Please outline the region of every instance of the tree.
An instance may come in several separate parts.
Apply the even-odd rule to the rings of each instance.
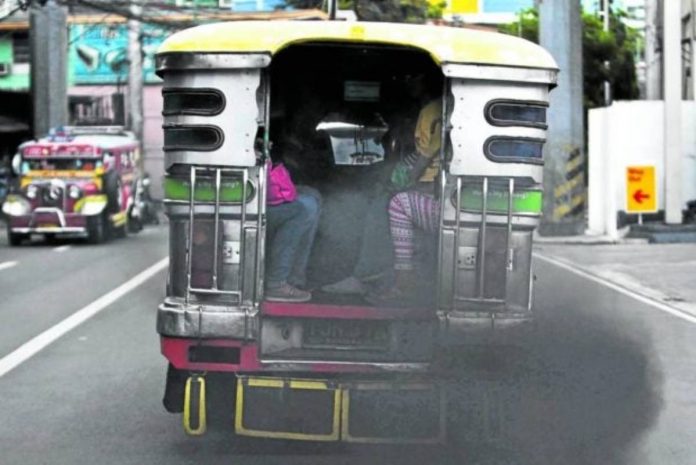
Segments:
[[[584,102],[587,109],[604,105],[603,83],[607,79],[611,84],[614,99],[619,100],[637,99],[639,95],[634,57],[640,38],[636,31],[627,27],[622,20],[625,14],[621,12],[612,12],[609,31],[603,31],[603,21],[596,15],[584,12],[582,16],[583,24],[583,63],[584,85]],[[517,21],[500,27],[501,32],[519,36],[538,43],[539,18],[537,9],[529,9],[521,13]],[[609,69],[603,64],[609,61]]]
[[[339,9],[353,9],[360,20],[367,21],[378,21],[412,23],[424,23],[428,19],[437,19],[442,17],[443,10],[446,6],[446,1],[442,0],[435,1],[427,0],[339,0]],[[295,8],[321,8],[323,2],[319,0],[285,0],[285,6]]]

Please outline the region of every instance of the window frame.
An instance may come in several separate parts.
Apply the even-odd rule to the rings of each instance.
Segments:
[[[162,126],[164,135],[163,148],[164,152],[186,151],[203,152],[213,152],[219,149],[224,143],[225,138],[224,131],[219,127],[215,125],[187,124],[177,124],[169,123]],[[217,137],[213,144],[206,146],[194,145],[190,143],[171,146],[167,146],[166,143],[167,134],[168,130],[188,130],[186,129],[197,130],[211,130]]]
[[[545,130],[548,129],[548,114],[545,110],[546,122],[533,122],[514,120],[503,120],[493,117],[492,112],[493,108],[497,105],[510,105],[523,106],[547,109],[549,108],[549,103],[542,101],[507,99],[495,99],[486,103],[484,110],[484,117],[490,125],[498,127],[526,127]]]
[[[534,137],[527,137],[511,136],[495,135],[486,139],[483,146],[484,155],[491,161],[499,163],[520,163],[540,165],[544,165],[543,153],[543,149],[546,139]],[[490,149],[491,145],[497,141],[529,142],[538,143],[541,145],[541,155],[539,158],[533,157],[511,157],[499,156],[492,153]]]
[[[162,89],[163,105],[162,115],[166,117],[173,116],[216,116],[222,113],[226,107],[226,98],[224,92],[218,89],[212,88],[173,87]],[[208,110],[204,109],[187,109],[183,108],[178,110],[166,110],[166,102],[168,94],[175,94],[178,93],[182,94],[185,93],[196,95],[196,94],[201,95],[211,94],[220,98],[220,104],[216,107]]]

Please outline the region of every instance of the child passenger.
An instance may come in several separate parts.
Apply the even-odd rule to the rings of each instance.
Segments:
[[[321,197],[318,191],[308,186],[295,186],[288,171],[282,163],[272,163],[268,161],[267,166],[267,247],[265,299],[269,301],[282,302],[307,302],[313,297],[310,292],[302,289],[306,284],[306,268],[315,237],[321,210]]]

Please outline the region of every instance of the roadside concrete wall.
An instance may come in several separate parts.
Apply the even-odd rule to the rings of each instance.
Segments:
[[[681,182],[682,202],[684,206],[688,200],[696,199],[696,101],[686,101],[682,103],[681,136],[683,160],[681,178],[666,180],[664,176],[664,128],[663,123],[664,105],[662,101],[625,101],[615,103],[609,107],[589,110],[588,127],[589,184],[588,189],[588,228],[590,233],[617,237],[616,219],[618,211],[626,211],[626,167],[633,165],[652,165],[656,167],[658,209],[664,209],[664,188],[666,182]]]

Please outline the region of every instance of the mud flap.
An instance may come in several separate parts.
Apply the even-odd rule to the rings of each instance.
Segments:
[[[343,388],[342,399],[342,439],[347,442],[378,443],[439,444],[446,442],[446,400],[443,388],[429,383],[388,383],[366,382],[352,384]]]
[[[339,439],[340,406],[341,390],[327,381],[315,380],[246,377],[240,377],[237,386],[237,393],[235,419],[235,431],[238,435],[282,439],[320,441],[335,441]]]
[[[183,428],[188,435],[197,436],[203,435],[207,430],[206,407],[206,387],[205,378],[201,376],[195,375],[188,378],[186,382],[184,396]]]
[[[340,441],[370,443],[402,443],[433,444],[444,443],[446,435],[446,413],[444,389],[434,384],[415,382],[361,382],[338,384],[325,380],[316,380],[246,377],[240,377],[237,386],[235,421],[235,430],[238,435],[281,439],[319,441]]]

